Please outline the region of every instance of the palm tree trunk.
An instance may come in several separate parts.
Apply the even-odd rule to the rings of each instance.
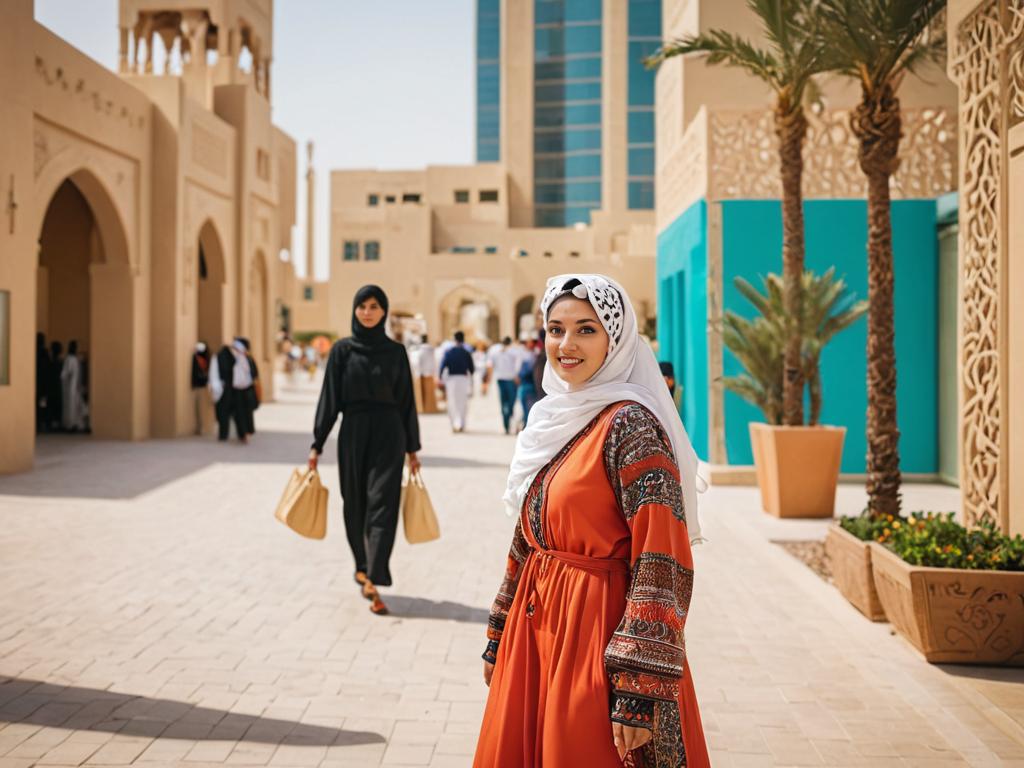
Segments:
[[[901,477],[899,460],[896,391],[897,379],[894,340],[894,285],[889,178],[897,168],[901,123],[899,102],[890,87],[884,87],[875,99],[866,97],[854,112],[852,127],[860,140],[859,160],[868,182],[868,271],[869,293],[867,357],[868,408],[867,413],[867,485],[869,514],[876,516],[899,514]]]
[[[775,110],[775,126],[779,141],[780,172],[782,184],[783,256],[784,301],[787,326],[787,336],[784,351],[783,406],[783,424],[789,426],[802,426],[804,391],[801,327],[802,307],[802,281],[805,253],[804,220],[802,206],[802,174],[803,168],[802,149],[808,125],[801,107],[789,111],[781,101]]]

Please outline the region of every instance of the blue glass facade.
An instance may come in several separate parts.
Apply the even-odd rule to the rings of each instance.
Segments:
[[[500,160],[500,98],[501,88],[500,65],[500,0],[477,0],[476,57],[476,118],[477,162],[496,162]]]
[[[562,227],[589,222],[591,211],[601,206],[602,20],[602,0],[535,0],[534,143],[534,184],[535,226]]]
[[[655,71],[645,69],[643,61],[661,45],[661,0],[629,0],[628,21],[628,109],[627,136],[628,164],[628,208],[633,209],[652,209],[654,205],[654,111]]]

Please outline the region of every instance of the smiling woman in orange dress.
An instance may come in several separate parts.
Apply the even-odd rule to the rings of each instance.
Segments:
[[[620,285],[600,275],[563,275],[550,279],[542,305],[546,334],[545,399],[536,404],[528,426],[519,436],[504,500],[511,514],[519,515],[503,581],[490,615],[483,673],[490,689],[473,768],[614,768],[623,764],[637,768],[701,768],[710,765],[683,639],[693,583],[691,540],[699,538],[695,489],[697,461],[650,348],[640,339],[632,306]]]

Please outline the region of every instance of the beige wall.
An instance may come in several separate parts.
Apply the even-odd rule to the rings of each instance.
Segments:
[[[349,334],[352,295],[365,283],[379,283],[388,293],[393,311],[424,316],[430,336],[436,340],[452,330],[451,308],[464,300],[488,304],[498,318],[499,335],[519,335],[515,304],[525,296],[541,297],[547,277],[564,272],[601,272],[621,281],[641,315],[654,314],[654,231],[651,212],[637,212],[636,216],[595,215],[595,226],[576,229],[510,227],[509,183],[500,164],[481,164],[472,166],[438,166],[419,171],[337,171],[331,174],[331,214],[329,307],[330,329],[342,336]],[[359,242],[360,260],[347,262],[342,259],[345,240]],[[380,242],[380,262],[368,262],[363,259],[366,241]],[[480,203],[479,190],[499,190],[498,202]],[[454,190],[469,190],[470,203],[455,203]],[[403,193],[423,194],[420,203],[401,202]],[[366,204],[370,193],[380,196],[377,207]],[[473,248],[471,253],[453,252],[453,248]],[[387,194],[395,197],[395,203],[386,203]]]
[[[1013,534],[1024,533],[1024,410],[1017,395],[1024,390],[1024,317],[1018,297],[1024,292],[1024,227],[1024,109],[1018,97],[1021,89],[1020,64],[1024,59],[1024,10],[1016,0],[953,0],[948,7],[949,73],[959,86],[960,181],[959,242],[960,341],[959,358],[961,486],[965,518],[969,524],[988,518]]]
[[[209,93],[191,86],[188,77],[127,73],[114,75],[35,22],[31,0],[0,3],[0,160],[4,200],[15,197],[15,216],[0,228],[0,265],[0,289],[11,292],[11,383],[0,387],[0,473],[29,469],[34,453],[34,338],[37,327],[63,343],[77,337],[90,362],[92,427],[96,436],[129,439],[187,434],[193,431],[189,376],[191,352],[201,333],[213,347],[238,332],[251,336],[266,371],[272,368],[277,308],[292,299],[278,291],[294,283],[292,265],[279,260],[282,250],[290,252],[295,215],[295,142],[271,124],[269,100],[242,76],[236,85],[215,86],[228,72],[212,73]],[[270,0],[225,0],[211,4],[212,13],[245,13],[270,23]],[[207,278],[200,275],[200,240],[207,263]],[[273,396],[270,376],[264,391]]]

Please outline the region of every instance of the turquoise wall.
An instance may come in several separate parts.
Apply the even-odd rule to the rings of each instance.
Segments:
[[[910,473],[935,473],[938,468],[938,259],[935,200],[908,200],[892,202],[892,218],[895,276],[895,314],[897,366],[897,411],[902,471]],[[757,284],[764,273],[781,271],[782,224],[779,201],[729,201],[722,203],[724,308],[748,317],[756,313],[732,284],[737,275]],[[867,321],[865,317],[854,326],[835,337],[822,355],[823,423],[848,427],[841,470],[846,473],[865,472],[866,350]],[[866,202],[861,200],[805,200],[806,267],[820,273],[833,265],[859,299],[867,299],[866,241],[867,237]],[[747,423],[763,420],[762,413],[729,391],[725,396],[726,447],[729,464],[752,464]],[[726,350],[724,364],[726,376],[741,372],[739,362]],[[659,269],[662,253],[659,239]]]
[[[707,207],[703,199],[694,203],[657,237],[658,324],[659,360],[672,362],[675,368],[677,381],[682,388],[680,414],[696,452],[706,460],[708,456],[708,404],[709,390],[707,323]]]

